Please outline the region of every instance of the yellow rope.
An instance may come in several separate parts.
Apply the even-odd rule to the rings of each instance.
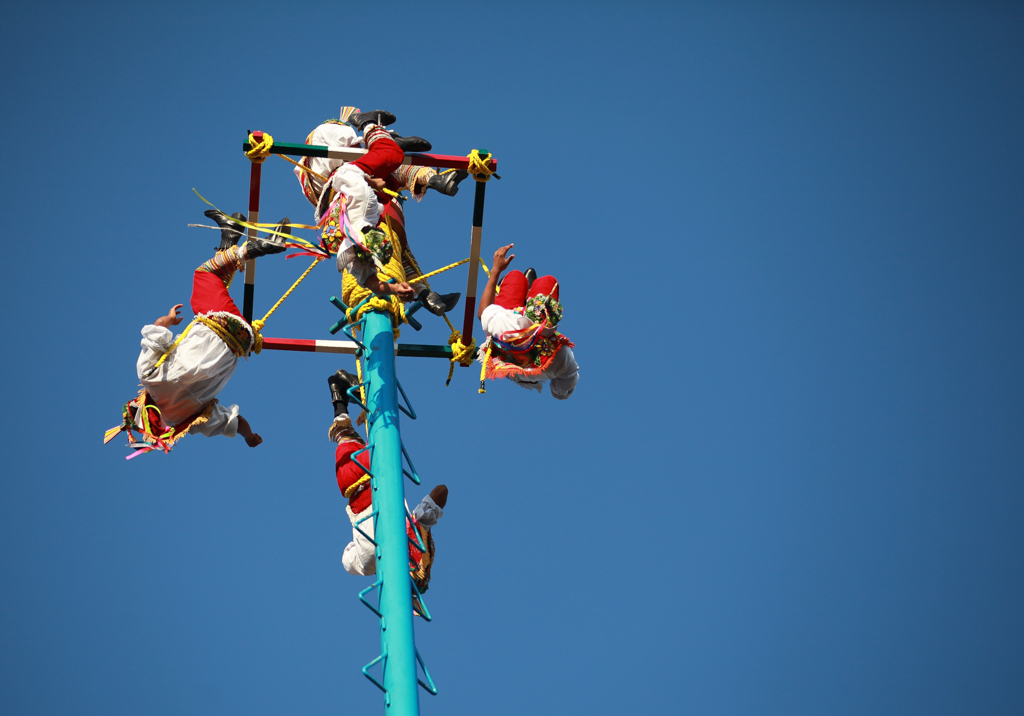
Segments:
[[[462,336],[461,332],[456,330],[448,318],[446,314],[442,314],[451,332],[448,343],[452,350],[452,357],[450,360],[449,373],[446,382],[446,386],[450,384],[454,371],[455,364],[458,363],[466,367],[470,366],[475,357],[477,347],[475,337],[467,347],[462,341]]]
[[[253,348],[254,352],[258,354],[262,351],[263,345],[263,340],[261,332],[267,320],[309,274],[312,270],[323,258],[317,257],[305,271],[292,285],[261,319],[253,321],[252,326],[254,333],[254,344]]]
[[[245,156],[253,163],[260,164],[264,162],[269,155],[274,142],[273,137],[269,134],[264,132],[262,140],[257,142],[251,132],[249,135],[249,141],[251,148],[245,152]]]
[[[364,473],[362,477],[361,477],[343,491],[343,496],[347,499],[351,498],[352,496],[359,487],[370,480],[370,475]]]
[[[345,315],[348,323],[354,323],[371,310],[380,310],[391,313],[395,340],[399,337],[401,323],[408,323],[404,305],[395,295],[385,298],[374,295],[370,290],[360,285],[347,270],[342,277],[342,300],[349,307]],[[447,316],[443,316],[451,332],[448,344],[453,349],[446,386],[452,379],[456,362],[468,368],[476,358],[477,349],[475,337],[468,346],[463,343],[461,332],[456,330]],[[385,233],[393,248],[392,258],[384,268],[378,267],[378,275],[399,282],[406,281],[401,252],[401,245],[390,223],[390,218],[385,214],[385,223],[380,227]],[[468,258],[409,280],[409,284],[415,284],[469,262]],[[362,383],[361,363],[357,358],[357,370]],[[489,277],[490,271],[481,260],[480,265]],[[365,390],[361,391],[365,405]],[[358,311],[353,312],[354,306],[359,306]]]
[[[397,296],[380,297],[359,284],[349,272],[345,272],[342,277],[342,299],[349,308],[346,312],[346,318],[349,323],[357,322],[363,315],[373,310],[380,310],[390,313],[392,317],[393,331],[395,340],[399,337],[401,324],[408,322],[405,312],[405,306]],[[389,217],[385,216],[386,222],[379,227],[384,232],[392,246],[392,255],[387,265],[378,267],[378,277],[384,280],[390,279],[397,283],[406,282],[405,273],[402,262],[401,244],[391,225]],[[359,306],[358,311],[353,312],[354,306]]]
[[[492,175],[499,179],[501,178],[491,167],[490,163],[493,158],[493,155],[486,155],[486,159],[482,157],[477,149],[473,149],[468,156],[469,162],[468,170],[477,182],[485,182],[489,181]]]
[[[206,316],[201,315],[195,317],[193,323],[197,322],[202,324],[212,331],[225,342],[235,355],[240,357],[245,355],[249,347],[248,345],[240,344],[237,338],[227,331],[222,325]]]
[[[448,342],[452,350],[452,355],[448,380],[450,381],[454,370],[454,366],[457,362],[465,367],[469,367],[475,358],[477,350],[476,339],[472,339],[471,344],[467,347],[462,341],[462,336],[460,331],[453,331]]]
[[[170,355],[188,334],[197,321],[193,319],[178,337],[159,359],[146,375],[146,377],[153,374],[166,360]]]
[[[283,154],[278,154],[277,156],[298,167],[302,170],[316,177],[325,182],[329,179],[300,163]]]
[[[450,270],[466,263],[471,259],[468,258],[449,265],[426,274],[421,275],[418,277],[407,282],[413,284],[420,282],[446,271]]]

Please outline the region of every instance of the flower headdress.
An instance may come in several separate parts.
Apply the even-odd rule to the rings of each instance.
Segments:
[[[561,322],[563,315],[563,308],[561,303],[550,295],[538,294],[527,300],[522,313],[533,322],[539,324],[546,324],[552,327],[557,325]]]

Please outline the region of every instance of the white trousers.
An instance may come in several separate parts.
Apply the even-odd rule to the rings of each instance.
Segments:
[[[373,510],[372,505],[359,513],[353,513],[350,507],[346,505],[346,511],[353,526],[353,539],[345,548],[342,558],[342,565],[348,573],[359,576],[374,575],[376,571],[375,554],[375,546],[367,537],[372,538],[374,534],[373,519],[369,517]],[[427,494],[412,512],[417,521],[426,528],[433,528],[443,515],[443,510]],[[356,529],[357,522],[360,529]],[[362,534],[359,530],[367,534]]]
[[[376,226],[380,218],[382,208],[376,197],[374,190],[370,187],[366,180],[366,174],[358,167],[353,164],[346,164],[336,171],[331,179],[332,186],[337,194],[346,196],[346,212],[352,227],[357,233],[361,233],[364,228]]]

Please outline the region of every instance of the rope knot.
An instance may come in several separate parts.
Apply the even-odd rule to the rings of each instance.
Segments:
[[[255,354],[260,354],[263,348],[264,341],[262,336],[261,331],[265,324],[265,319],[257,319],[251,324],[254,334],[254,338],[252,350]]]
[[[448,343],[452,348],[453,357],[452,358],[453,363],[457,362],[466,367],[470,366],[475,359],[477,348],[475,338],[471,340],[470,346],[466,346],[462,341],[462,336],[460,332],[456,331],[450,336]]]
[[[485,150],[482,157],[479,149],[473,149],[467,157],[469,161],[468,171],[474,178],[477,182],[485,182],[489,181],[492,175],[499,180],[502,178],[496,174],[491,166],[491,160],[494,158]]]
[[[264,132],[258,132],[262,136],[258,141],[255,137],[255,133],[249,132],[249,143],[251,148],[245,152],[245,156],[252,162],[256,164],[261,164],[266,160],[274,143],[273,137],[269,134]]]
[[[466,346],[462,341],[462,334],[458,331],[453,331],[447,343],[452,347],[452,357],[450,363],[449,375],[446,382],[446,386],[450,384],[454,371],[455,364],[458,363],[465,367],[469,367],[475,359],[477,348],[475,338],[471,340],[470,346]]]

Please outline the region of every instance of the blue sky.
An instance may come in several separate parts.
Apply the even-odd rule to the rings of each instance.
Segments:
[[[192,187],[226,210],[245,210],[249,165],[239,149],[248,128],[294,143],[345,104],[394,111],[399,132],[427,137],[442,154],[490,148],[504,178],[488,187],[484,251],[515,241],[516,267],[557,275],[582,378],[575,396],[562,403],[500,383],[477,395],[475,370],[460,370],[446,390],[444,361],[399,359],[399,373],[421,417],[402,431],[425,483],[450,485],[429,602],[436,621],[417,627],[417,642],[442,693],[421,698],[422,713],[930,714],[1012,714],[1024,709],[1022,592],[1022,288],[1024,204],[1024,10],[1011,3],[388,4],[184,4],[174,8],[36,3],[7,8],[0,34],[4,220],[2,472],[0,498],[0,711],[14,714],[341,714],[379,711],[382,698],[358,670],[378,653],[377,623],[355,598],[365,581],[345,574],[339,560],[350,531],[333,475],[326,376],[351,358],[266,352],[242,365],[220,399],[237,403],[266,443],[190,437],[171,453],[125,461],[123,448],[100,440],[134,390],[140,327],[189,296],[191,270],[209,255],[212,232],[185,228],[204,211]],[[424,267],[436,268],[467,255],[473,192],[452,199],[434,195],[407,210],[411,240]],[[326,339],[339,276],[325,265],[269,320],[266,335]],[[311,218],[287,164],[272,157],[264,170],[263,218]],[[302,261],[265,260],[260,266],[256,308],[265,310],[301,272]],[[403,341],[445,343],[443,324],[432,319]],[[440,290],[464,290],[465,271],[437,280]]]

